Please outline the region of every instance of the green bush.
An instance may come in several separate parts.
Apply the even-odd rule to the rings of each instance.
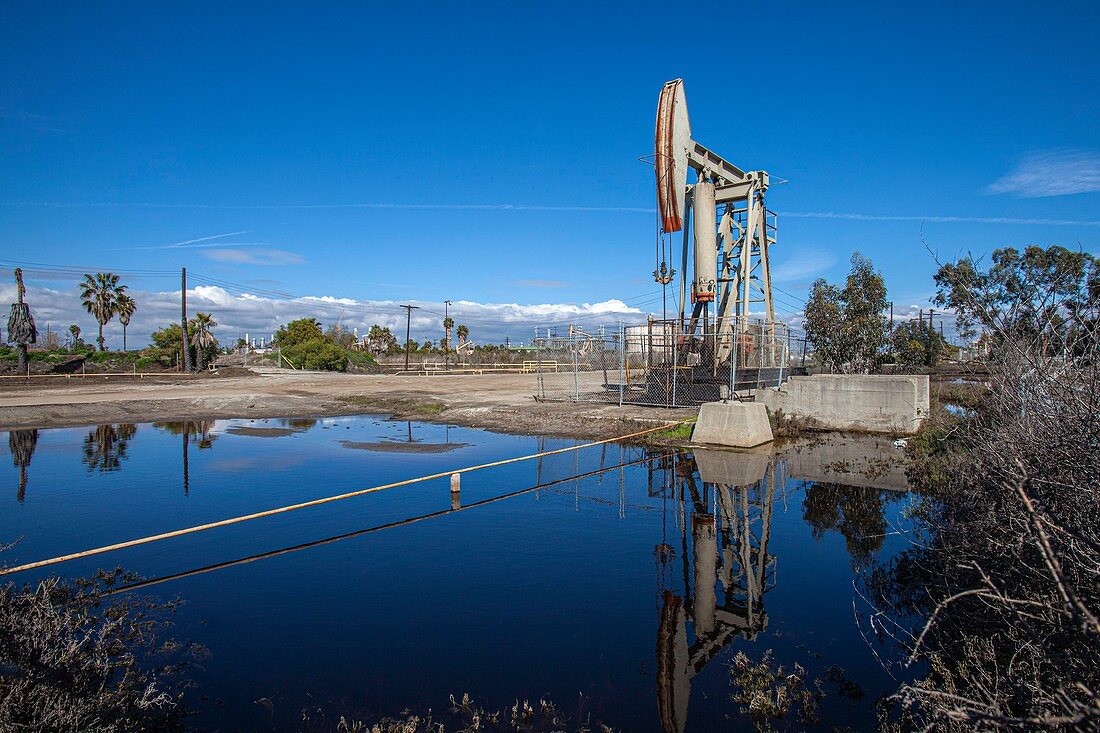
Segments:
[[[86,358],[89,363],[94,363],[101,364],[116,360],[120,355],[116,353],[108,351],[96,351],[88,354]]]
[[[138,369],[147,368],[156,365],[160,363],[157,358],[150,356],[141,356],[136,360],[135,364]]]
[[[361,369],[373,371],[378,368],[377,362],[369,353],[348,349],[346,354],[351,365]]]
[[[301,369],[333,371],[346,371],[348,363],[347,351],[321,337],[319,337],[282,349],[283,356],[291,362],[294,367]]]
[[[275,342],[284,349],[300,346],[323,338],[322,325],[314,318],[304,318],[293,321],[279,328],[275,334]]]
[[[170,367],[174,365],[179,352],[179,349],[167,348],[148,347],[140,352],[139,365],[143,363],[149,364],[154,362],[166,367]]]

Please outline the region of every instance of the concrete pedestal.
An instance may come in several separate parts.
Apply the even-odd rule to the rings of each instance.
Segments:
[[[693,443],[706,444],[743,448],[749,448],[774,441],[766,407],[759,403],[723,402],[704,403],[700,409],[698,420],[691,439]]]

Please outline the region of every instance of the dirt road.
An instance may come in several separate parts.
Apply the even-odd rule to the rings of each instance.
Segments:
[[[697,410],[535,402],[536,375],[498,374],[418,377],[385,375],[358,375],[267,369],[246,375],[189,379],[167,378],[150,381],[129,378],[41,379],[28,384],[16,379],[0,383],[0,429],[69,426],[103,423],[242,417],[311,417],[367,413],[389,413],[398,417],[492,429],[503,432],[591,437],[603,437],[693,416]]]

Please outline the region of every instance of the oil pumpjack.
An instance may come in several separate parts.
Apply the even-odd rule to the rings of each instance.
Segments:
[[[665,83],[660,93],[656,118],[654,166],[656,172],[660,249],[655,279],[666,285],[674,273],[662,258],[664,237],[683,231],[682,261],[679,276],[679,317],[675,327],[681,349],[696,351],[714,379],[732,369],[772,369],[780,366],[788,353],[781,347],[787,337],[785,325],[776,322],[772,293],[769,247],[776,242],[776,216],[766,208],[765,197],[770,181],[767,171],[744,171],[693,139],[682,78]],[[689,258],[693,266],[689,285],[687,273]],[[686,303],[689,292],[692,308],[689,317]],[[688,171],[694,171],[694,183],[688,183]],[[710,308],[714,304],[713,330]],[[758,306],[751,318],[750,306]]]

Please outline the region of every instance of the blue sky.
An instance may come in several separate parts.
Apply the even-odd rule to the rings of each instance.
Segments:
[[[814,277],[840,279],[854,249],[873,258],[898,306],[926,307],[935,265],[920,238],[942,257],[1037,242],[1100,251],[1099,10],[1095,3],[698,3],[690,15],[664,3],[67,4],[12,2],[0,9],[5,39],[0,55],[0,259],[61,267],[94,266],[118,270],[149,303],[134,319],[137,334],[170,317],[170,272],[186,265],[226,331],[264,330],[296,309],[267,301],[271,293],[344,299],[315,311],[325,321],[404,323],[395,304],[415,300],[426,307],[417,326],[430,338],[439,302],[450,298],[476,338],[527,337],[532,323],[612,316],[629,318],[661,305],[653,279],[653,170],[637,160],[651,151],[657,93],[665,80],[684,77],[694,136],[738,165],[772,173],[769,207],[780,212],[780,242],[771,252],[786,311],[795,311]],[[29,278],[40,319],[76,319],[73,272],[36,267]]]

